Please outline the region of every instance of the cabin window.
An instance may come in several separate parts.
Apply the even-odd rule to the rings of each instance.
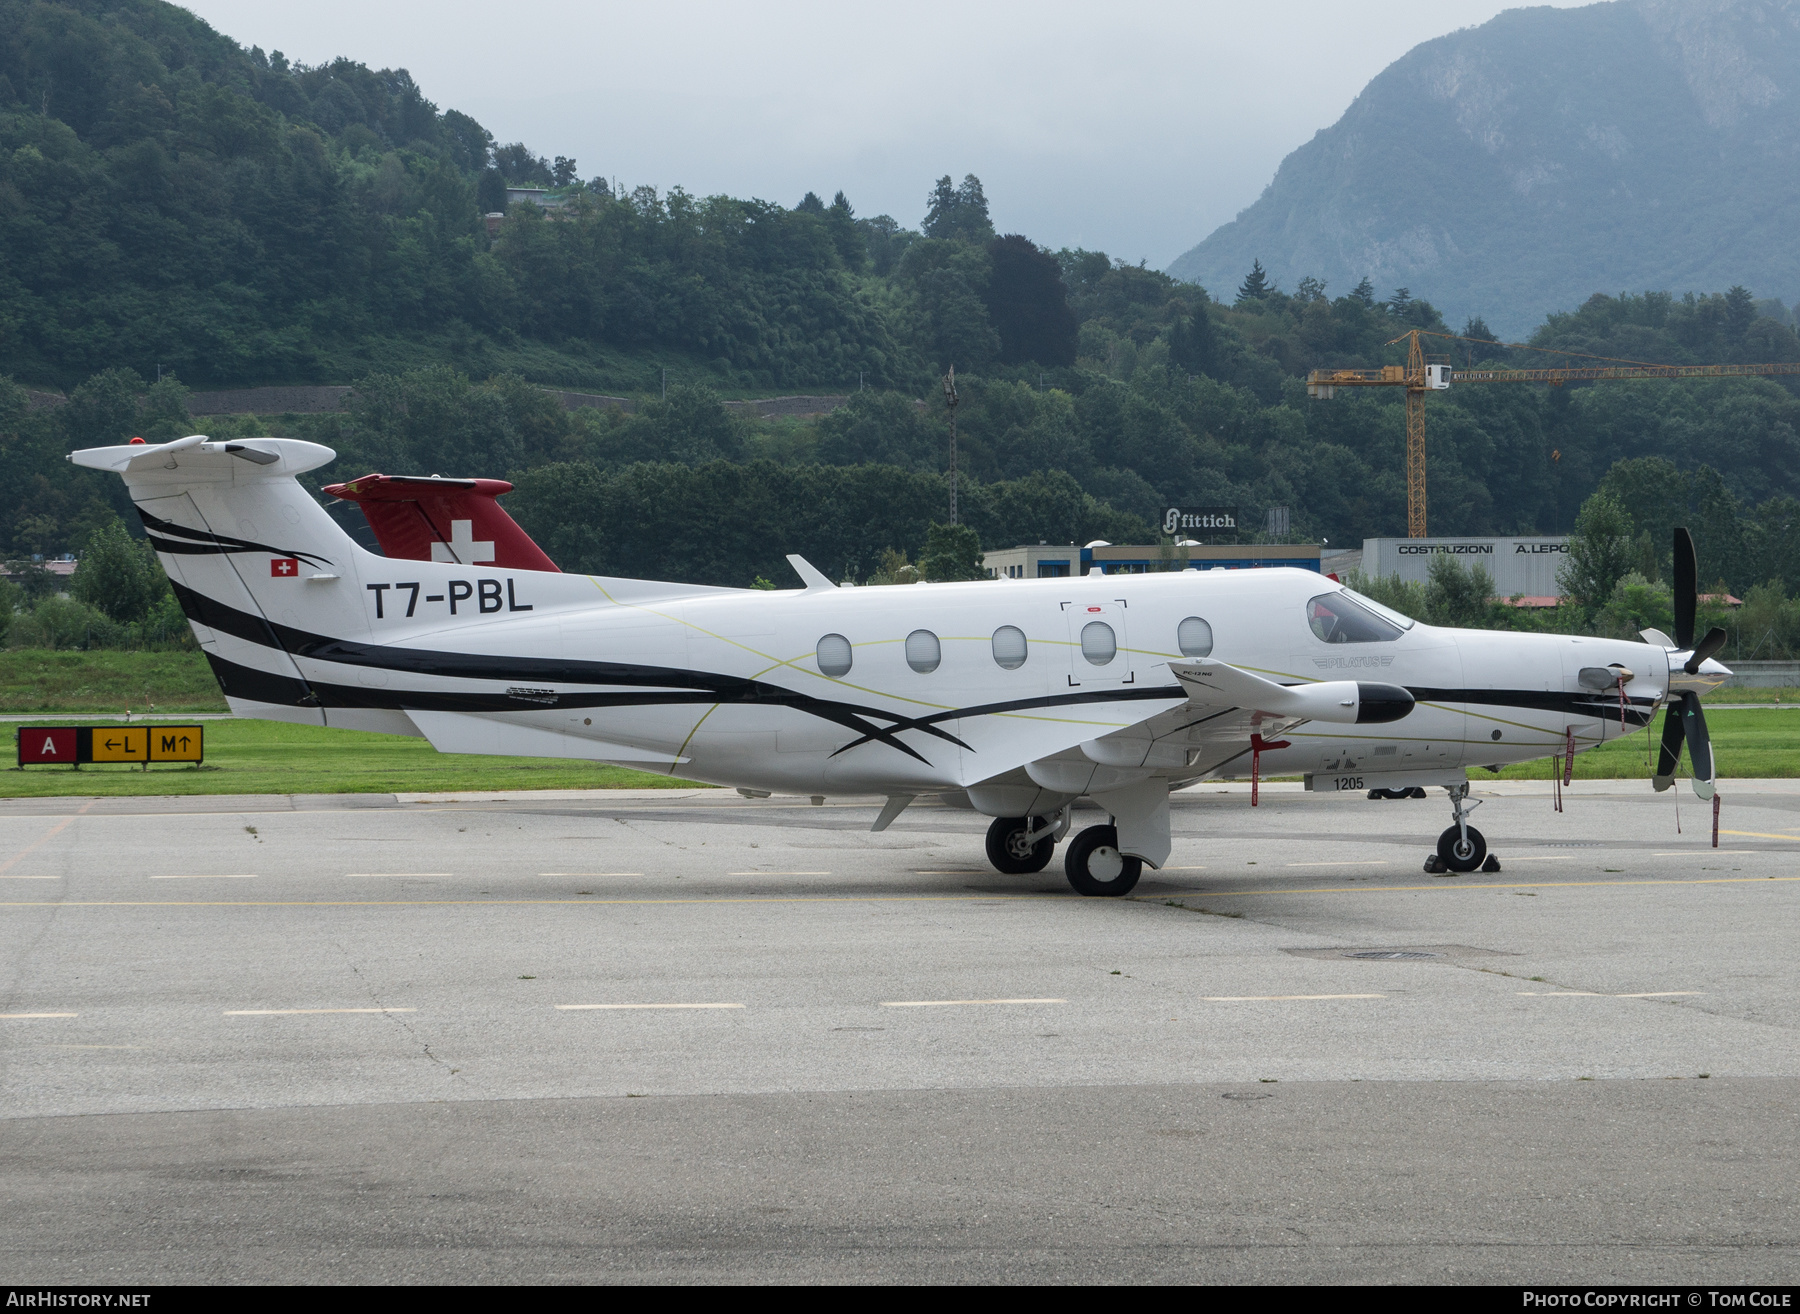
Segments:
[[[852,648],[847,638],[838,634],[829,634],[819,639],[816,650],[816,657],[819,671],[828,677],[839,678],[849,673],[853,665]]]
[[[1104,622],[1094,621],[1087,624],[1081,629],[1080,642],[1082,654],[1089,663],[1098,666],[1108,665],[1114,658],[1117,651],[1116,637],[1112,627]]]
[[[1188,617],[1180,622],[1177,635],[1179,650],[1183,655],[1192,658],[1201,658],[1209,656],[1213,647],[1213,631],[1208,621],[1198,617]]]
[[[992,651],[995,662],[1003,669],[1015,671],[1025,663],[1028,653],[1027,639],[1022,630],[1013,626],[1003,626],[996,630],[992,637]]]
[[[915,671],[923,674],[935,671],[941,663],[941,646],[938,637],[930,630],[918,629],[909,634],[905,642],[905,654],[908,665]]]
[[[1339,592],[1314,597],[1307,605],[1307,617],[1310,628],[1317,638],[1329,644],[1384,642],[1396,640],[1404,633],[1403,629],[1352,600],[1347,593]]]

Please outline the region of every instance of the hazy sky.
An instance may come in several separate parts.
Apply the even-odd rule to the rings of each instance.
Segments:
[[[1491,0],[1255,0],[1123,3],[839,3],[662,1],[655,4],[442,0],[199,0],[188,7],[234,39],[313,65],[341,55],[375,66],[406,67],[434,103],[474,115],[503,143],[521,139],[541,156],[573,155],[585,177],[601,172],[622,182],[796,202],[810,188],[827,199],[841,187],[862,216],[887,213],[913,228],[936,177],[974,172],[983,180],[997,226],[1052,246],[1083,246],[1162,267],[1257,198],[1285,154],[1337,119],[1367,81],[1418,42],[1485,21],[1508,6]]]

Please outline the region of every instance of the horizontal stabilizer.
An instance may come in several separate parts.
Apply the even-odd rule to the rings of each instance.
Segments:
[[[1411,712],[1415,702],[1409,691],[1395,685],[1355,681],[1335,681],[1282,685],[1228,664],[1210,661],[1170,664],[1170,669],[1186,689],[1190,702],[1197,706],[1245,708],[1275,716],[1298,717],[1317,721],[1356,724],[1383,723],[1399,720]]]

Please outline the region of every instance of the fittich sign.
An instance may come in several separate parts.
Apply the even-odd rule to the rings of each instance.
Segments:
[[[1162,515],[1162,532],[1169,535],[1196,534],[1237,533],[1239,526],[1237,507],[1167,507]]]

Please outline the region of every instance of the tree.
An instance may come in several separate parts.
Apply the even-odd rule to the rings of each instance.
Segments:
[[[1617,500],[1605,492],[1596,492],[1583,503],[1570,539],[1568,560],[1558,568],[1558,586],[1590,615],[1609,602],[1619,581],[1632,571],[1635,527],[1629,514]]]
[[[825,204],[815,192],[808,190],[795,208],[796,212],[822,216],[825,212]]]
[[[1294,294],[1296,299],[1302,302],[1327,301],[1326,292],[1328,283],[1311,275],[1307,275],[1301,279]]]
[[[1275,288],[1260,263],[1260,259],[1254,259],[1253,267],[1238,291],[1236,304],[1240,306],[1249,301],[1263,301]]]
[[[1193,374],[1217,375],[1219,365],[1218,337],[1203,299],[1190,314],[1178,317],[1171,326],[1168,339],[1170,363]]]
[[[949,174],[940,178],[928,198],[928,212],[920,227],[927,237],[983,243],[994,236],[986,199],[980,180],[973,173],[965,176],[960,186],[953,186]]]
[[[920,566],[925,579],[932,582],[947,582],[973,580],[985,578],[980,540],[976,531],[971,526],[934,523],[929,528]]]
[[[1364,276],[1349,295],[1367,308],[1373,308],[1375,304],[1375,293],[1373,285],[1369,278]]]
[[[1076,359],[1077,325],[1062,278],[1060,263],[1020,234],[1000,237],[987,245],[992,267],[985,298],[990,319],[1000,338],[1000,360],[1006,364],[1036,363],[1047,366],[1072,366]]]
[[[1430,558],[1424,595],[1425,619],[1430,624],[1460,628],[1485,628],[1492,606],[1494,583],[1488,571],[1478,563],[1466,570],[1455,556],[1440,554]]]
[[[839,190],[834,196],[833,202],[825,211],[827,227],[838,254],[846,268],[854,272],[860,272],[868,262],[868,248],[863,232],[855,217],[854,210],[843,191]]]
[[[507,188],[505,179],[498,169],[489,168],[483,171],[480,176],[477,187],[477,207],[481,213],[486,214],[505,211],[507,201]]]
[[[1409,288],[1399,287],[1384,305],[1388,312],[1393,318],[1404,319],[1408,317],[1414,304]]]
[[[1472,316],[1467,319],[1461,336],[1467,340],[1462,345],[1471,364],[1498,357],[1503,354],[1502,346],[1480,316]]]
[[[573,158],[557,155],[551,170],[553,185],[557,187],[567,187],[575,183],[578,177],[577,161]]]
[[[141,621],[167,588],[166,578],[146,543],[132,540],[121,521],[114,519],[93,534],[71,581],[71,593],[80,601],[92,606],[116,623]]]

